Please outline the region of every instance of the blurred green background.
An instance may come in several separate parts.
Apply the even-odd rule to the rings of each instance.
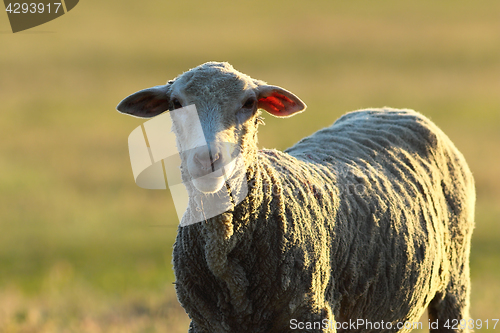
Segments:
[[[160,84],[193,67],[210,60],[227,61],[244,73],[291,90],[308,104],[308,111],[287,120],[268,117],[260,133],[260,146],[284,149],[302,137],[334,122],[342,113],[361,108],[386,106],[416,109],[426,115],[446,132],[465,156],[475,176],[477,191],[476,225],[472,248],[472,318],[487,320],[500,317],[500,1],[427,1],[210,1],[107,1],[83,0],[67,15],[36,28],[12,35],[6,13],[0,15],[0,332],[186,332],[189,321],[174,296],[171,253],[178,223],[168,191],[143,190],[134,184],[128,155],[127,136],[144,121],[117,113],[114,108],[121,99],[140,89]]]

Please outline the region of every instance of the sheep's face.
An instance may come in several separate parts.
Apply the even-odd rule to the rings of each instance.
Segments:
[[[256,141],[257,126],[259,121],[258,98],[253,80],[222,68],[209,68],[212,70],[195,69],[180,76],[172,84],[171,88],[169,109],[173,110],[190,105],[196,105],[198,119],[186,119],[189,115],[184,116],[181,110],[172,113],[177,135],[179,150],[183,152],[182,157],[183,163],[194,186],[200,191],[206,193],[218,192],[224,185],[226,179],[233,177],[236,172],[245,170],[249,163],[237,163],[236,158],[243,157],[242,162],[254,160],[251,155],[257,150]],[[202,131],[196,131],[192,124],[199,119]]]
[[[223,187],[226,180],[232,178],[237,172],[244,172],[253,161],[257,150],[257,126],[262,121],[259,108],[279,117],[287,117],[304,110],[306,106],[299,98],[282,88],[265,84],[235,70],[228,63],[207,63],[186,72],[164,85],[140,91],[124,99],[118,106],[118,111],[141,117],[151,117],[168,110],[179,110],[171,113],[178,146],[181,153],[183,173],[187,172],[188,178],[199,191],[205,193],[215,193]],[[181,108],[195,104],[198,115],[186,112]]]

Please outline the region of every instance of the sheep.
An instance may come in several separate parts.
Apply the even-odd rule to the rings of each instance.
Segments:
[[[469,319],[469,253],[474,220],[475,191],[473,178],[464,158],[447,136],[430,120],[413,110],[388,108],[361,110],[347,113],[331,125],[303,139],[284,152],[257,148],[257,128],[262,121],[261,109],[277,117],[289,117],[305,110],[306,106],[296,95],[280,87],[269,85],[237,71],[228,63],[208,62],[186,72],[164,85],[139,91],[124,99],[116,108],[122,113],[147,118],[195,103],[210,152],[193,151],[182,156],[181,172],[192,196],[210,197],[231,190],[215,176],[197,183],[190,180],[227,164],[231,158],[219,145],[225,141],[243,156],[248,193],[242,202],[218,215],[201,222],[179,227],[173,253],[176,292],[179,301],[191,319],[189,332],[325,332],[350,331],[409,332],[407,322],[417,322],[427,307],[432,332],[466,332],[469,328],[453,327],[453,320]],[[191,200],[183,219],[188,219],[196,208]],[[235,168],[229,171],[228,180],[241,169]]]

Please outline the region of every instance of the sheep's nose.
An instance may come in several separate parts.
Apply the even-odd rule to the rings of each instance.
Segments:
[[[215,167],[214,166],[217,161],[221,159],[221,153],[216,148],[212,147],[211,148],[210,150],[205,147],[204,149],[199,150],[195,153],[194,158],[195,162],[199,165],[199,167],[206,171],[215,171]]]

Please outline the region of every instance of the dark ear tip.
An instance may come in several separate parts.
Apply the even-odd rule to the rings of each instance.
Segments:
[[[125,105],[124,101],[122,101],[116,106],[116,110],[121,113],[127,113],[126,111],[127,109]]]

